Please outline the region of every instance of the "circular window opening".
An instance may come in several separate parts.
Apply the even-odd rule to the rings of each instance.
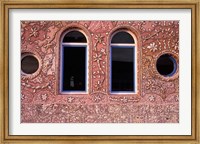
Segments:
[[[36,72],[38,70],[39,66],[39,62],[37,58],[31,55],[26,55],[28,56],[24,56],[21,61],[21,69],[23,73],[28,74],[32,74]]]
[[[177,64],[175,59],[170,55],[168,54],[163,54],[165,55],[161,55],[158,59],[156,65],[157,70],[161,75],[166,76],[171,76],[175,74],[177,68]]]

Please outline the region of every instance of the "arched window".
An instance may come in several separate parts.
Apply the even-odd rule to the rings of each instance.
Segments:
[[[77,30],[72,30],[70,31],[69,31],[64,35],[62,39],[61,50],[61,57],[60,62],[61,66],[60,73],[61,74],[60,81],[60,87],[61,93],[78,92],[87,92],[87,41],[85,36],[81,31]]]
[[[110,84],[111,93],[134,93],[136,89],[136,48],[135,41],[133,37],[128,31],[124,30],[122,31],[118,31],[115,33],[114,34],[111,39],[111,58],[110,62],[111,68],[110,66],[111,71],[111,75]]]

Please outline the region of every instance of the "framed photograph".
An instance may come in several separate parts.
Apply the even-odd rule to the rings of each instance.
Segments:
[[[1,143],[33,142],[40,143],[44,142],[85,143],[161,143],[186,143],[199,143],[199,92],[198,88],[199,80],[199,57],[199,1],[154,1],[109,1],[58,1],[54,2],[47,0],[38,1],[2,0],[1,5],[1,97]]]

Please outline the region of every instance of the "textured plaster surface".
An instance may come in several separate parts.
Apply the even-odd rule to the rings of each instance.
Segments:
[[[160,76],[156,69],[156,61],[160,55],[167,53],[172,55],[176,60],[178,68],[179,60],[179,21],[21,21],[21,53],[27,52],[36,56],[40,63],[38,71],[30,75],[21,74],[21,122],[24,123],[179,123],[179,67],[173,76],[169,77]],[[60,63],[61,35],[71,29],[81,30],[86,35],[88,42],[89,57],[88,84],[88,94],[62,94],[59,92],[60,68]],[[137,93],[133,94],[111,94],[109,89],[110,85],[110,37],[118,30],[127,30],[134,35],[136,39],[137,57]]]

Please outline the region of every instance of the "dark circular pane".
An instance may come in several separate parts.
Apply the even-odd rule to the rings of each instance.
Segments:
[[[128,43],[133,44],[134,43],[134,39],[133,38],[129,33],[122,31],[123,32],[119,32],[114,35],[111,41],[111,43]]]
[[[33,56],[32,55],[28,55],[28,56],[23,57],[21,61],[21,68],[22,72],[28,74],[32,74],[38,70],[39,64],[38,60]]]
[[[81,32],[77,31],[72,31],[68,32],[65,36],[64,35],[63,42],[67,42],[67,43],[71,42],[82,43],[86,43],[87,42],[86,38]]]
[[[166,76],[171,76],[176,72],[177,66],[176,61],[172,56],[168,54],[163,54],[165,55],[160,56],[158,59],[156,64],[157,70],[161,75]]]

